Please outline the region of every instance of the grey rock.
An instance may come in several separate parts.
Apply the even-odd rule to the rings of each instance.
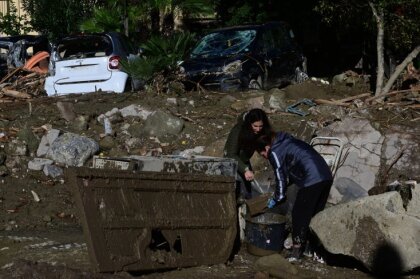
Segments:
[[[357,200],[327,208],[316,215],[312,220],[310,226],[320,240],[322,244],[330,253],[351,256],[363,263],[369,270],[382,273],[393,272],[407,272],[420,266],[420,220],[406,214],[400,195],[396,191],[383,194],[361,198]]]
[[[55,165],[45,165],[43,169],[44,174],[47,176],[54,178],[56,178],[63,175],[63,169]]]
[[[36,155],[38,157],[43,157],[47,154],[49,149],[51,145],[58,137],[60,133],[60,130],[54,129],[52,129],[48,131],[46,135],[43,136],[37,150]]]
[[[174,135],[178,135],[182,131],[184,124],[184,120],[161,111],[155,111],[146,119],[144,128],[143,129],[144,134],[151,136],[158,136],[156,137],[162,136],[168,134]]]
[[[143,120],[146,120],[147,118],[152,112],[146,109],[139,105],[134,105],[134,104],[121,109],[120,108],[120,112],[123,118],[130,117],[137,117]]]
[[[45,165],[50,165],[54,162],[52,160],[43,158],[35,158],[28,162],[28,169],[32,170],[36,170],[39,171],[43,169]]]
[[[283,91],[277,88],[274,88],[269,91],[270,96],[269,99],[269,107],[274,111],[285,111],[287,107],[286,98],[286,93]]]
[[[99,150],[99,144],[93,140],[89,138],[75,134],[71,133],[65,133],[54,141],[49,150],[46,156],[56,162],[64,164],[70,166],[81,166],[93,155]]]

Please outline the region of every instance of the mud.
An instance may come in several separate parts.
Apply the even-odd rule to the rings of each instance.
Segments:
[[[246,247],[242,247],[238,253],[225,264],[208,265],[164,271],[135,274],[123,272],[105,275],[96,273],[89,260],[87,249],[88,242],[82,232],[82,219],[67,177],[49,178],[39,171],[27,171],[27,162],[33,158],[42,135],[41,125],[52,125],[53,128],[88,136],[99,142],[105,127],[96,121],[97,117],[115,107],[122,108],[132,104],[138,104],[153,110],[158,108],[172,114],[187,117],[182,135],[159,138],[161,145],[153,139],[142,138],[143,147],[133,152],[126,149],[117,136],[112,138],[118,147],[111,155],[106,149],[103,155],[116,156],[139,155],[142,150],[161,148],[163,154],[171,154],[198,146],[212,146],[217,142],[222,146],[231,128],[235,123],[240,112],[220,101],[227,94],[210,92],[188,92],[182,95],[170,94],[166,95],[147,92],[135,92],[122,94],[113,94],[99,93],[51,98],[42,97],[35,99],[0,105],[0,129],[5,135],[0,140],[3,147],[7,148],[9,142],[19,134],[28,144],[27,156],[8,156],[4,159],[8,169],[0,169],[0,278],[48,278],[52,274],[57,278],[247,278],[254,278],[256,271],[252,265],[257,258],[246,252]],[[304,98],[338,99],[362,93],[364,89],[352,87],[329,86],[308,82],[301,85],[295,85],[285,88],[288,105]],[[359,266],[352,265],[341,267],[335,261],[331,261],[335,266],[326,265],[308,259],[298,264],[313,274],[314,278],[374,278],[362,270],[353,270]],[[301,133],[301,123],[309,121],[326,125],[335,120],[330,117],[311,115],[305,117],[282,113],[272,113],[269,115],[275,130],[283,130],[293,134]],[[392,123],[407,125],[418,125],[418,121],[408,121],[419,116],[415,113],[409,116],[407,111],[400,113],[386,113],[376,107],[369,108],[373,122],[388,125]],[[76,114],[86,118],[88,129],[84,130],[75,124],[64,119],[56,105],[58,101],[72,103]],[[175,105],[165,104],[168,97],[184,98],[194,102],[193,107],[185,101]],[[240,100],[253,96],[251,92],[230,94]],[[221,148],[216,149],[213,155],[221,156]],[[35,192],[41,200],[36,202],[31,191]],[[411,274],[408,278],[420,278]]]

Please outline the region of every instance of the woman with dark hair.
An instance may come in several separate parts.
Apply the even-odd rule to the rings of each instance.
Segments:
[[[242,196],[242,198],[248,199],[252,197],[251,185],[250,181],[254,180],[254,175],[250,161],[255,151],[255,140],[262,135],[270,135],[272,131],[267,115],[262,109],[256,108],[244,113],[240,116],[236,125],[231,129],[224,147],[224,157],[235,159],[238,163],[238,173],[237,180],[239,185],[237,188],[238,197]]]
[[[310,145],[284,132],[270,135],[264,135],[258,138],[255,142],[256,151],[265,158],[268,159],[273,168],[276,179],[276,189],[272,198],[268,199],[267,208],[273,208],[276,204],[284,202],[286,198],[286,188],[292,183],[297,184],[298,190],[292,211],[292,229],[293,249],[288,261],[298,260],[303,253],[308,239],[309,225],[312,217],[319,212],[323,210],[327,201],[333,180],[333,176],[329,167],[322,156]],[[309,244],[315,245],[312,239]]]

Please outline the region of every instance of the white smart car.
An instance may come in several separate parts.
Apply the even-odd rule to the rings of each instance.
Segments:
[[[99,91],[121,93],[129,89],[139,89],[131,86],[139,87],[139,82],[133,83],[128,74],[122,71],[120,61],[122,59],[131,59],[137,57],[139,54],[129,43],[127,39],[121,34],[114,32],[109,32],[105,33],[86,34],[70,36],[61,39],[53,48],[50,60],[49,75],[46,79],[45,84],[45,89],[48,96],[62,95],[74,93],[87,93]]]

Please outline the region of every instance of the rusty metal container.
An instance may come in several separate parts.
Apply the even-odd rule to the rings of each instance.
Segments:
[[[76,201],[81,212],[81,217],[91,262],[96,270],[102,272],[155,270],[182,267],[223,263],[227,261],[231,253],[236,233],[236,225],[237,219],[234,176],[220,175],[210,175],[203,173],[190,173],[191,168],[171,172],[163,171],[111,170],[105,167],[104,169],[84,168],[69,168],[66,174],[74,191]],[[128,165],[136,165],[131,160]]]

